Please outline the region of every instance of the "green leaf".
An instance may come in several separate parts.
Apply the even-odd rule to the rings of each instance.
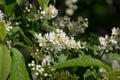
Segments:
[[[95,44],[93,45],[99,45],[100,44],[98,36],[92,33],[90,33],[90,40],[89,41],[91,45]]]
[[[54,1],[54,6],[56,4],[56,0],[52,0]]]
[[[120,55],[116,53],[109,53],[109,55],[112,60],[116,60],[120,62]]]
[[[23,37],[24,41],[30,45],[32,45],[32,42],[25,34],[21,33],[21,34]]]
[[[12,52],[13,57],[12,58],[12,67],[11,71],[10,80],[30,80],[29,77],[25,64],[24,58],[21,52],[16,49],[17,48],[12,48],[11,52]]]
[[[107,77],[110,78],[110,80],[116,80],[116,78],[118,78],[119,77],[120,78],[120,71],[119,70],[118,71],[111,71],[104,74],[103,74],[104,77]],[[117,79],[117,80],[119,80]]]
[[[15,42],[14,44],[15,46],[19,46],[27,48],[28,47],[21,42]]]
[[[52,26],[46,23],[43,23],[42,26],[42,28],[52,31],[55,31],[55,28]]]
[[[90,56],[84,55],[85,56],[81,56],[80,58],[71,59],[64,62],[63,62],[56,64],[53,66],[52,67],[57,69],[61,68],[70,67],[75,67],[80,66],[85,67],[89,66],[102,67],[108,69],[106,70],[111,70],[111,67],[108,65],[97,59]]]
[[[26,36],[21,28],[17,28],[19,29],[19,32],[22,36],[24,40],[24,41],[30,45],[32,45],[32,41]]]
[[[7,45],[1,44],[0,45],[0,80],[7,80],[8,77],[11,69],[11,58],[9,49],[5,46]]]
[[[57,56],[58,60],[58,62],[62,62],[67,61],[65,60],[69,57],[63,54],[60,54],[60,56]]]
[[[49,0],[38,0],[38,1],[40,5],[42,10],[44,10],[47,6],[49,2]]]
[[[84,74],[84,80],[95,80],[98,74],[97,74],[96,70],[94,70],[92,71],[88,69]]]
[[[14,16],[15,15],[14,12],[15,7],[17,3],[12,3],[10,4],[5,6],[5,11],[8,16]]]
[[[6,37],[6,33],[7,31],[6,30],[6,26],[4,22],[2,21],[0,21],[0,41],[4,41]]]
[[[24,1],[25,0],[16,0],[16,1],[19,6],[23,5]]]
[[[17,34],[17,33],[20,29],[20,27],[13,27],[8,33],[7,31],[7,35],[12,36]]]
[[[16,2],[16,0],[4,0],[7,6],[8,5],[9,5]]]
[[[0,0],[0,4],[5,4],[5,0]]]

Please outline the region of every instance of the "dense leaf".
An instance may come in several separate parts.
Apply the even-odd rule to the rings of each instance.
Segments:
[[[64,62],[59,63],[54,65],[53,68],[59,69],[60,68],[70,67],[81,66],[85,67],[90,66],[102,67],[108,69],[106,70],[111,70],[111,67],[108,65],[99,60],[89,56],[85,55],[79,58],[71,59]]]
[[[24,34],[22,32],[21,36],[22,34],[24,41],[30,45],[32,45],[32,41]]]
[[[95,70],[91,71],[92,70],[87,70],[84,75],[84,80],[95,80],[98,74],[97,73]]]
[[[24,58],[21,52],[14,48],[11,50],[13,56],[12,59],[12,67],[11,71],[10,80],[29,80],[29,78],[27,70],[25,64]]]
[[[49,2],[49,0],[38,0],[38,1],[40,5],[42,10],[44,10],[47,6]]]
[[[30,45],[32,45],[32,41],[25,35],[23,30],[21,28],[17,28],[20,30],[18,30],[19,32],[22,36],[25,42],[29,44]]]
[[[18,31],[19,33],[20,27],[14,27],[8,32],[7,32],[9,36],[13,36],[13,35],[17,34]]]
[[[2,21],[0,21],[0,41],[4,41],[6,36],[6,26],[4,22]]]
[[[11,58],[9,49],[5,46],[7,45],[1,44],[0,45],[0,80],[7,80],[7,78],[9,75],[11,68]]]
[[[90,37],[89,42],[91,45],[99,45],[100,44],[98,36],[92,33],[90,33]]]
[[[14,11],[16,4],[17,3],[13,3],[5,6],[5,11],[8,16],[14,16]]]
[[[16,0],[4,0],[7,6],[8,5],[9,5],[16,2]]]

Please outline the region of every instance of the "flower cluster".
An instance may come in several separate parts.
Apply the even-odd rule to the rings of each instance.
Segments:
[[[66,10],[66,14],[71,16],[72,15],[73,15],[75,10],[77,9],[77,5],[74,4],[78,2],[78,0],[66,0],[65,3],[68,8]]]
[[[45,20],[55,18],[58,14],[58,10],[51,4],[43,10],[40,9],[42,8],[36,9],[37,8],[33,5],[32,4],[28,5],[27,7],[25,7],[24,11],[25,15],[23,16],[27,17],[25,18],[29,20],[27,21],[35,21],[39,20],[43,21],[45,18]]]
[[[75,49],[79,49],[83,48],[81,45],[80,41],[76,42],[73,37],[68,37],[65,32],[62,31],[64,30],[56,29],[54,33],[54,31],[49,33],[46,33],[43,37],[41,33],[37,34],[36,35],[37,38],[39,43],[39,46],[45,49],[45,51],[51,51],[54,52],[52,51],[56,52],[60,51],[64,49],[69,49],[67,50]]]
[[[49,19],[56,17],[58,13],[58,11],[54,6],[50,4],[48,8],[47,6],[41,13],[43,15],[45,15],[43,16]]]
[[[48,72],[46,72],[47,67],[51,72],[53,69],[51,69],[50,65],[49,61],[50,63],[50,56],[45,56],[45,57],[42,61],[41,63],[37,64],[36,61],[32,60],[31,63],[28,64],[28,65],[34,73],[33,73],[32,77],[33,76],[37,75],[35,76],[41,75],[45,77],[51,76],[52,75]],[[41,59],[43,58],[38,58]]]
[[[71,21],[69,17],[65,16],[66,17],[59,17],[55,19],[52,23],[52,25],[58,28],[59,26],[59,28],[64,30],[65,29],[67,28],[68,30],[67,31],[69,35],[74,36],[78,33],[84,33],[86,28],[88,27],[88,19],[87,18],[79,17],[78,16],[78,20],[75,22],[76,21]],[[58,24],[58,22],[59,22],[59,23]]]
[[[115,26],[112,30],[112,33],[110,38],[107,34],[105,37],[99,37],[99,40],[101,45],[101,49],[106,51],[107,52],[110,50],[117,49],[115,50],[120,49],[120,29],[119,28],[115,28]]]
[[[44,67],[43,69],[41,65],[37,65],[36,66],[35,61],[30,61],[32,62],[27,65],[32,68],[30,69],[37,72],[34,74],[38,75],[40,73],[41,75],[44,71]]]
[[[4,16],[1,10],[0,11],[0,21],[4,22],[4,24],[6,28],[7,31],[11,31],[9,30],[12,29],[11,22],[10,21],[6,21],[4,20]]]

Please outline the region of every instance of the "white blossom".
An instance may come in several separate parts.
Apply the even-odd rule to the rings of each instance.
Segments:
[[[109,35],[105,35],[105,39],[104,37],[99,37],[100,44],[106,47],[108,44],[108,39],[109,41],[108,36]]]
[[[77,5],[74,4],[78,2],[78,0],[65,0],[65,4],[68,8],[66,10],[66,14],[70,16],[73,15],[75,10],[77,9]]]
[[[3,20],[3,14],[1,10],[0,11],[0,20]]]
[[[47,18],[50,19],[56,17],[58,13],[58,11],[51,3],[48,8],[47,6],[41,13],[43,15]]]
[[[119,31],[119,28],[117,28],[113,27],[112,31],[112,35],[117,35]]]
[[[11,22],[9,21],[6,23],[7,31],[10,31],[12,29]]]
[[[100,45],[101,43],[101,48],[102,50],[106,50],[108,52],[110,50],[116,49],[120,49],[120,29],[119,28],[115,28],[115,26],[112,30],[112,32],[110,38],[107,34],[105,37],[99,37]]]
[[[50,66],[51,58],[48,54],[46,57],[45,55],[45,57],[42,61],[42,66],[47,66],[45,65]]]
[[[73,37],[68,37],[65,32],[62,31],[64,30],[56,29],[55,31],[48,33],[47,33],[43,36],[42,37],[40,33],[35,37],[38,39],[39,45],[40,47],[44,47],[45,51],[48,50],[48,51],[52,51],[56,52],[60,51],[64,49],[70,49],[68,50],[75,49],[81,49],[82,48],[81,45],[80,41],[76,42]]]

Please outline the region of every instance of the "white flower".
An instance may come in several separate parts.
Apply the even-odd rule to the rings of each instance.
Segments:
[[[69,8],[67,9],[66,10],[66,14],[71,15],[75,14],[74,13],[74,9]]]
[[[70,0],[74,3],[77,3],[79,1],[77,0]]]
[[[113,27],[112,31],[112,35],[117,35],[119,31],[119,28],[117,28]]]
[[[115,36],[111,36],[110,42],[113,44],[117,44],[117,38]]]
[[[45,57],[42,61],[42,66],[47,66],[45,65],[50,66],[51,58],[48,54],[46,57],[45,55]]]
[[[54,6],[50,4],[48,8],[47,6],[41,13],[42,14],[47,18],[50,19],[56,17],[58,13],[58,11]]]
[[[107,46],[108,44],[108,35],[105,35],[105,39],[104,37],[99,37],[100,44],[103,46]]]
[[[12,29],[11,22],[9,21],[6,23],[7,31],[10,31]]]
[[[3,20],[3,14],[1,10],[0,11],[0,20]]]
[[[70,37],[66,36],[66,33],[59,29],[56,29],[55,32],[51,32],[46,34],[43,36],[42,37],[40,33],[37,37],[38,37],[39,46],[42,47],[44,46],[45,50],[46,52],[46,50],[50,51],[54,52],[52,51],[56,52],[60,51],[64,49],[70,49],[68,50],[73,49],[81,49],[82,48],[81,45],[80,41],[76,42],[73,37]]]
[[[65,3],[68,8],[66,10],[66,14],[71,16],[72,15],[73,15],[75,10],[77,9],[77,5],[74,4],[77,3],[78,0],[66,0]]]

